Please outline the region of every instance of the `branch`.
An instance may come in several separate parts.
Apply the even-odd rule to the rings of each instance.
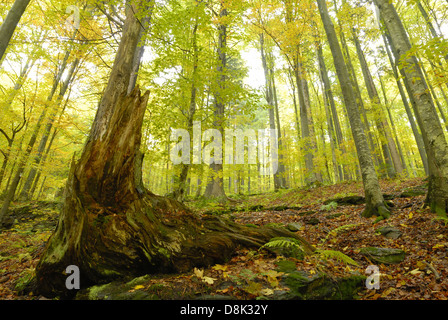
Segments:
[[[8,141],[8,143],[10,143],[11,139],[8,135],[4,130],[0,128],[0,131],[5,137]]]

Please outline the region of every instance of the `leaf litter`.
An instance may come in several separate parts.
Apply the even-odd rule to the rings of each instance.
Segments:
[[[323,259],[317,255],[307,256],[301,260],[274,255],[265,251],[241,249],[228,262],[201,269],[197,268],[186,274],[164,274],[151,276],[146,283],[134,286],[131,290],[152,290],[160,299],[189,299],[202,296],[220,296],[237,299],[274,298],[276,292],[285,292],[289,290],[281,281],[284,274],[279,266],[305,271],[311,275],[324,271],[334,277],[347,275],[355,271],[365,275],[366,267],[376,263],[360,253],[362,247],[375,247],[403,249],[406,253],[405,260],[397,264],[379,264],[380,276],[380,289],[363,289],[357,294],[360,300],[446,300],[448,296],[448,227],[424,206],[424,196],[399,197],[400,193],[406,189],[423,185],[425,181],[419,178],[401,180],[381,180],[382,193],[396,196],[390,200],[392,214],[390,218],[375,223],[375,218],[361,218],[361,213],[365,204],[351,205],[323,205],[324,201],[349,195],[363,196],[362,182],[347,182],[330,186],[323,186],[310,189],[292,189],[274,193],[246,197],[243,206],[260,205],[272,208],[276,206],[289,206],[295,209],[271,210],[240,211],[227,214],[237,222],[257,226],[267,225],[286,226],[292,223],[297,229],[297,233],[319,249],[339,251],[355,261],[357,265],[346,264],[335,259]],[[0,299],[46,299],[29,290],[23,290],[25,284],[31,279],[43,248],[53,229],[49,227],[36,229],[27,222],[17,222],[13,228],[0,234]],[[376,230],[391,225],[402,234],[396,239],[388,239]],[[54,213],[46,213],[42,215],[54,219]]]

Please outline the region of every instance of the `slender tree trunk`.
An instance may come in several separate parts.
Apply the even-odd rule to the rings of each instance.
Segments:
[[[364,188],[366,200],[366,207],[362,214],[365,218],[374,215],[378,215],[382,217],[387,218],[390,214],[382,195],[367,141],[366,136],[363,130],[361,118],[357,106],[355,94],[351,85],[348,71],[339,45],[334,27],[329,14],[325,0],[317,0],[321,17],[327,37],[332,53],[337,74],[343,95],[344,101],[346,106],[352,132],[356,147]]]
[[[394,6],[386,0],[375,0],[374,2],[378,9],[391,38],[391,42],[400,58],[406,64],[401,64],[401,69],[405,76],[405,80],[409,87],[410,93],[414,98],[414,102],[413,106],[423,137],[428,157],[429,167],[429,184],[426,202],[430,207],[432,211],[446,215],[446,211],[448,206],[448,145],[437,115],[434,111],[434,104],[416,57],[408,54],[411,48],[411,44]]]
[[[313,185],[318,180],[315,174],[314,161],[314,151],[312,143],[311,130],[309,124],[308,113],[307,100],[305,99],[304,86],[302,80],[303,77],[301,64],[299,61],[299,54],[296,59],[294,68],[299,100],[300,124],[301,130],[301,134],[303,145],[303,149],[305,161],[305,166],[306,170],[305,175],[305,183],[308,185]]]
[[[426,175],[430,174],[429,173],[428,162],[424,144],[423,139],[419,131],[412,112],[407,99],[406,94],[399,77],[397,70],[396,62],[392,56],[391,51],[389,47],[390,45],[387,39],[389,37],[384,34],[382,34],[383,40],[391,67],[394,75],[405,110],[409,120],[418,149]],[[410,94],[410,99],[412,102],[413,98]]]
[[[5,52],[15,30],[18,24],[30,1],[31,0],[16,0],[12,6],[3,22],[0,27],[0,66],[2,62]]]
[[[218,89],[214,94],[215,98],[214,113],[214,120],[213,124],[215,129],[217,129],[223,133],[224,115],[224,94],[226,78],[225,71],[226,73],[226,66],[227,58],[226,53],[227,39],[227,27],[226,23],[221,21],[218,27],[218,42],[217,53],[218,57],[217,76]],[[223,167],[222,163],[216,163],[216,161],[210,165],[210,167],[212,173],[207,184],[204,194],[205,197],[210,198],[216,198],[222,200],[227,199],[224,189],[223,176]],[[222,5],[219,15],[219,19],[225,19],[227,16],[227,9]]]
[[[353,28],[352,33],[364,78],[368,94],[376,114],[375,117],[380,134],[382,139],[385,139],[385,146],[382,142],[384,149],[388,149],[395,171],[390,172],[388,176],[394,177],[395,173],[401,174],[403,171],[403,166],[400,160],[399,154],[392,136],[391,130],[383,111],[383,107],[380,100],[378,92],[375,85],[369,68],[355,30]],[[389,166],[391,165],[390,161],[387,161]]]
[[[268,53],[267,55],[264,39],[264,35],[262,32],[260,35],[260,50],[265,78],[265,98],[269,107],[268,113],[269,115],[269,121],[270,129],[278,131],[276,128],[276,116],[273,85],[272,78],[273,78],[271,66],[268,63]],[[275,191],[281,187],[281,181],[277,171],[273,174],[274,184]],[[280,138],[277,133],[277,138]]]
[[[337,144],[342,156],[346,153],[345,149],[343,136],[338,114],[336,108],[330,81],[329,79],[327,70],[323,56],[322,46],[319,42],[317,45],[317,53],[320,73],[324,88],[325,94],[324,100],[328,102],[330,107],[331,113],[332,123],[334,126],[335,135]],[[339,177],[340,181],[344,180],[348,180],[347,168],[343,164],[343,171],[341,170],[341,166],[338,165]]]
[[[29,192],[33,182],[36,176],[38,166],[40,162],[52,129],[59,108],[63,98],[69,86],[69,84],[73,79],[75,71],[78,66],[80,60],[77,58],[72,64],[68,72],[66,79],[62,85],[62,86],[53,107],[53,111],[46,125],[38,147],[36,156],[33,160],[33,164],[29,172],[26,180],[19,196],[19,200],[29,200]]]
[[[191,79],[191,88],[187,127],[188,132],[192,135],[193,129],[193,125],[194,115],[196,111],[197,78],[198,64],[199,62],[197,40],[197,35],[198,23],[197,20],[193,28],[192,42],[193,54],[193,69]],[[179,184],[175,190],[173,195],[176,200],[183,201],[185,194],[186,182],[189,170],[191,165],[182,163],[181,166],[181,172],[179,178]]]
[[[277,93],[275,82],[275,78],[273,66],[273,61],[272,63],[272,68],[270,72],[272,86],[272,90],[274,105],[276,124],[277,135],[278,141],[278,167],[277,172],[273,175],[277,175],[278,188],[287,188],[286,177],[283,142],[280,121]],[[272,54],[270,59],[273,59]]]

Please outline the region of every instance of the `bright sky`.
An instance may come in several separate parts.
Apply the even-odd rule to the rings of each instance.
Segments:
[[[255,89],[259,89],[259,88],[264,86],[265,82],[265,78],[264,71],[262,65],[261,56],[259,51],[255,48],[251,48],[240,53],[245,62],[248,69],[248,75],[246,79],[244,79],[244,83],[250,86]]]

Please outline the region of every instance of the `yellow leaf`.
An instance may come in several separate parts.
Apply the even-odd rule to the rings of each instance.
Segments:
[[[197,277],[202,279],[203,277],[203,275],[204,271],[196,268],[195,266],[194,271],[194,273]]]
[[[432,249],[442,248],[446,245],[444,244],[437,244],[433,246]]]
[[[228,267],[229,266],[225,266],[218,264],[217,264],[211,268],[217,271],[227,271]]]
[[[381,295],[382,298],[383,296],[383,298],[387,296],[393,291],[396,289],[394,287],[390,287],[384,291]]]
[[[137,285],[132,289],[137,290],[145,288],[143,285]]]
[[[426,265],[424,261],[419,261],[416,263],[418,268],[420,269],[418,270],[422,270],[422,271],[426,269]]]
[[[422,271],[421,271],[417,268],[413,270],[409,272],[409,273],[413,275],[417,275],[423,273]]]
[[[410,214],[409,212],[408,218],[411,219],[412,219],[413,215],[412,211]]]
[[[202,279],[202,281],[210,285],[212,285],[216,279],[214,278],[209,277],[205,276]]]
[[[270,295],[274,294],[274,290],[267,288],[260,290],[260,293],[263,295]]]

